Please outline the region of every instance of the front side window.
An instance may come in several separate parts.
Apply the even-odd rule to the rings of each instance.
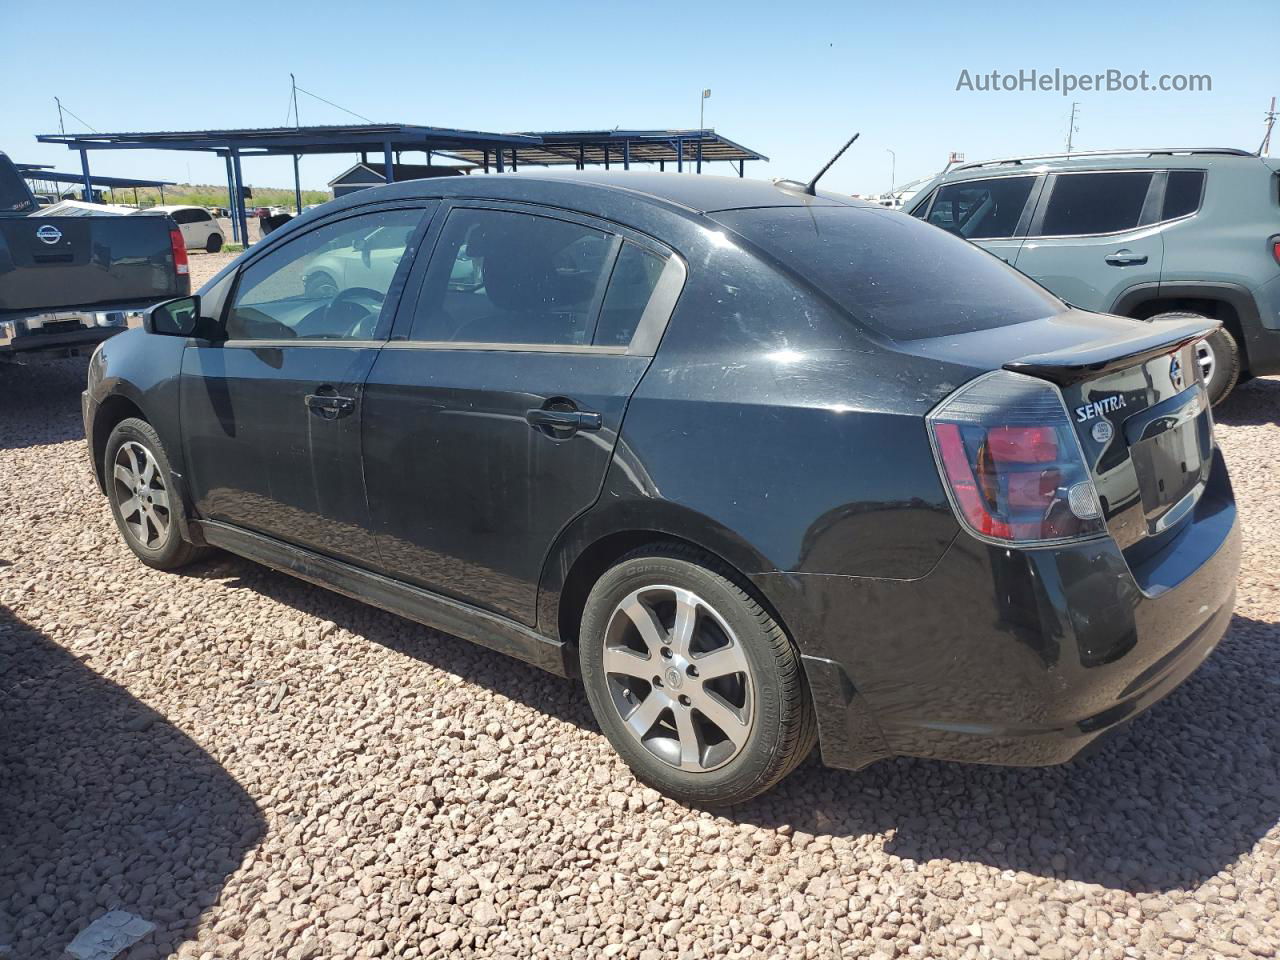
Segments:
[[[229,339],[367,339],[373,337],[389,289],[424,211],[417,209],[372,212],[327,224],[285,243],[243,269],[234,300],[227,316],[226,328]]]
[[[436,342],[591,346],[599,309],[617,252],[616,236],[573,222],[512,211],[461,208],[450,213],[435,248],[418,303],[411,335],[414,340]]]
[[[1044,216],[1042,228],[1039,232],[1041,236],[1073,236],[1110,233],[1136,228],[1139,223],[1152,177],[1151,172],[1122,172],[1114,173],[1058,174]]]
[[[1036,178],[1028,176],[996,178],[985,180],[955,182],[941,186],[927,218],[929,223],[971,240],[1013,237]]]

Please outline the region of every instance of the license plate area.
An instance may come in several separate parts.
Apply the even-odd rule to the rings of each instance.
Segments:
[[[1126,420],[1124,427],[1149,534],[1157,534],[1167,529],[1188,513],[1194,505],[1208,477],[1212,455],[1212,429],[1207,396],[1202,386],[1196,385]]]

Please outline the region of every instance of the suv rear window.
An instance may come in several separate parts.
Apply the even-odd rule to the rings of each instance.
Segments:
[[[714,218],[817,287],[869,329],[895,340],[909,340],[982,330],[1034,320],[1063,312],[1066,306],[1046,290],[981,248],[901,213],[865,207],[782,207],[718,212]]]
[[[0,157],[0,211],[7,212],[23,212],[36,209],[36,205],[25,185],[9,160],[5,157]]]
[[[1102,234],[1131,229],[1138,226],[1152,176],[1150,172],[1060,174],[1056,177],[1039,236],[1068,236]]]
[[[1206,172],[1194,170],[1175,170],[1169,172],[1166,187],[1161,220],[1170,220],[1196,212],[1200,206]]]

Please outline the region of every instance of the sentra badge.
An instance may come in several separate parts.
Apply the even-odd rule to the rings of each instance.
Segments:
[[[1079,406],[1075,409],[1076,421],[1082,423],[1125,407],[1126,403],[1123,395],[1114,395]]]

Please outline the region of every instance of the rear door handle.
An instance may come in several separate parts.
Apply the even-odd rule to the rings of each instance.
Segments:
[[[1118,266],[1139,265],[1146,264],[1149,256],[1136,254],[1129,250],[1125,249],[1121,249],[1105,257],[1105,261],[1111,265]]]
[[[600,430],[603,424],[602,415],[596,412],[537,408],[526,411],[525,419],[531,427],[567,431],[590,430]]]
[[[352,398],[335,395],[307,394],[304,399],[306,406],[311,410],[325,419],[334,420],[351,414],[355,408],[355,402]]]

